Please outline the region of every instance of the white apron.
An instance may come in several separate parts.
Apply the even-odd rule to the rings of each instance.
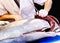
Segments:
[[[6,28],[0,31],[0,40],[3,40],[3,39],[16,38],[16,37],[23,37],[26,41],[33,41],[33,40],[36,40],[44,37],[48,37],[48,36],[56,36],[57,34],[55,32],[31,32],[31,31],[34,31],[34,30],[40,30],[40,29],[44,29],[44,26],[45,28],[49,28],[49,25],[47,21],[47,25],[45,23],[43,23],[43,20],[40,21],[39,19],[33,20],[32,21],[28,22],[28,20],[21,20],[21,21],[17,21],[10,24],[6,25],[6,27],[5,27]],[[28,32],[31,32],[32,33],[24,34]],[[44,22],[46,22],[45,20]],[[42,25],[42,24],[44,24]]]

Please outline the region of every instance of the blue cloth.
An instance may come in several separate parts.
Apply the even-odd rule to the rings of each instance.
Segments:
[[[57,36],[53,37],[46,37],[39,40],[38,43],[60,43],[60,36]]]

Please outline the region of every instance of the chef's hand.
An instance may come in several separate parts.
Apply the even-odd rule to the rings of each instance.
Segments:
[[[38,15],[42,17],[46,17],[48,15],[48,11],[47,11],[43,9],[40,10]]]

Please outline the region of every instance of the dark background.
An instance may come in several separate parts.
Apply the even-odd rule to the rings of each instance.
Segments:
[[[53,15],[54,16],[60,21],[60,0],[52,0],[53,2],[52,7],[49,13],[49,15]],[[39,11],[40,9],[44,7],[39,5],[38,6],[35,2],[36,9],[37,7]]]
[[[49,13],[49,14],[55,16],[60,22],[60,0],[53,0],[53,4],[51,9]]]

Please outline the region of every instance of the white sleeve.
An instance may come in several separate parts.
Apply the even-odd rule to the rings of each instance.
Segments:
[[[0,2],[0,15],[6,14],[7,12],[2,4]]]
[[[34,0],[34,2],[40,5],[42,5],[48,0]]]

